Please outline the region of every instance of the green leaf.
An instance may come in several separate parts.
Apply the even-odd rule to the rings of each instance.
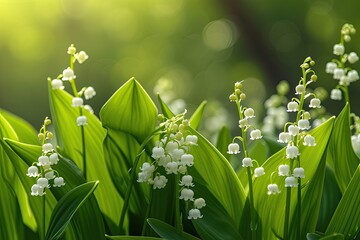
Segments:
[[[166,118],[170,118],[174,116],[174,114],[167,105],[162,99],[160,95],[158,93],[157,98],[158,96],[158,100],[160,104],[160,108],[162,113]]]
[[[118,130],[128,133],[134,136],[140,143],[144,141],[148,135],[152,132],[155,127],[157,116],[157,110],[155,105],[144,89],[142,87],[134,78],[131,78],[113,94],[111,98],[105,103],[100,112],[101,121],[104,128]]]
[[[327,164],[325,172],[325,176],[323,188],[323,192],[320,207],[319,217],[318,219],[317,228],[316,228],[318,231],[325,232],[326,229],[340,200],[342,196],[341,192],[338,186],[338,185],[333,171]],[[327,154],[327,158],[329,158],[329,154]]]
[[[106,222],[112,234],[118,234],[119,230],[117,224],[123,203],[121,196],[117,192],[115,187],[108,173],[102,145],[107,132],[102,128],[101,123],[97,117],[83,109],[83,113],[87,118],[88,125],[84,127],[86,152],[86,163],[87,161],[86,176],[87,180],[99,180],[101,183],[94,194],[101,210],[105,216]],[[83,164],[82,149],[81,130],[76,123],[76,119],[79,115],[79,109],[71,106],[73,96],[62,90],[53,90],[49,81],[49,89],[50,107],[54,129],[60,153],[73,161],[81,168]]]
[[[203,101],[198,107],[193,114],[190,119],[190,125],[192,128],[197,129],[200,123],[200,121],[202,117],[204,110],[205,107],[207,103],[207,101]]]
[[[0,177],[0,187],[1,191],[0,204],[0,219],[3,219],[0,223],[0,239],[13,240],[24,239],[24,228],[18,201],[14,191],[10,186],[4,179]]]
[[[67,226],[76,212],[84,202],[95,190],[99,182],[98,181],[92,182],[85,183],[73,189],[66,194],[59,200],[52,213],[51,218],[46,237],[47,240],[53,240],[58,239],[61,237]]]
[[[152,218],[148,218],[147,221],[157,234],[163,238],[167,239],[176,240],[199,240],[199,239],[191,235],[184,232],[179,232],[177,229],[170,225],[157,219]]]
[[[89,239],[93,238],[98,239],[103,239],[105,234],[102,216],[98,205],[94,197],[92,195],[76,213],[69,227],[69,238],[74,239]],[[55,206],[58,199],[58,202],[68,191],[86,182],[81,172],[73,162],[59,155],[60,160],[57,165],[52,166],[65,180],[66,185],[60,188],[53,187],[47,192],[46,197],[47,204],[46,213],[47,218],[45,222],[49,222],[52,210]],[[20,166],[20,163],[24,164],[26,170],[20,171],[19,176],[28,191],[26,192],[30,195],[31,186],[35,183],[34,179],[30,178],[25,175],[29,166],[36,161],[42,150],[40,146],[31,145],[18,142],[13,140],[6,139],[6,145],[10,151],[7,151],[13,162]],[[30,202],[38,223],[41,222],[42,204],[41,198],[30,196]],[[40,229],[43,225],[39,224]]]
[[[138,236],[106,236],[107,239],[116,240],[158,240],[163,238],[150,237]]]
[[[332,160],[330,163],[333,169],[339,186],[343,194],[360,161],[359,157],[357,156],[352,147],[351,139],[350,124],[350,108],[348,102],[344,108],[339,115],[336,120],[333,132],[331,136],[330,147],[329,149],[332,154]]]
[[[327,236],[323,234],[312,233],[308,233],[306,237],[307,239],[308,240],[343,240],[345,239],[344,235],[340,234],[335,234],[327,235]]]
[[[210,202],[214,202],[215,206],[208,207],[207,205],[204,209],[204,217],[192,222],[199,233],[207,233],[206,237],[200,236],[205,239],[211,239],[214,227],[232,229],[236,231],[222,232],[224,239],[238,239],[239,235],[236,229],[238,229],[240,225],[240,218],[245,204],[246,196],[243,188],[233,169],[223,155],[206,139],[196,131],[190,128],[189,131],[193,134],[198,136],[198,146],[192,147],[191,152],[194,157],[194,167],[188,170],[191,176],[192,175],[194,179],[196,197],[201,197]],[[206,211],[212,211],[211,217],[206,216]],[[196,194],[202,190],[204,195]],[[216,222],[221,225],[214,226],[213,222]],[[205,222],[201,224],[196,224],[199,222]]]
[[[11,185],[18,199],[24,223],[33,231],[36,231],[37,225],[33,214],[30,205],[28,196],[23,185],[21,181],[16,173],[16,169],[14,169],[14,165],[7,155],[1,144],[0,146],[0,177],[5,181]],[[27,135],[32,131],[28,124],[19,118],[1,109],[0,114],[0,138],[8,138],[18,140],[20,136],[24,142],[27,140],[32,141],[30,136]],[[9,121],[11,121],[17,128],[16,132],[14,128]],[[38,134],[33,134],[36,136]]]
[[[227,126],[223,126],[220,131],[217,138],[216,147],[225,158],[230,162],[231,162],[232,157],[233,156],[227,153],[228,149],[228,146],[232,141],[231,135],[229,130]]]
[[[359,233],[360,219],[360,183],[360,165],[359,165],[353,176],[338,205],[325,233],[327,234],[336,233],[340,233],[344,235],[349,239],[353,238]]]
[[[301,232],[302,238],[305,238],[306,233],[315,231],[317,220],[317,213],[319,212],[323,181],[325,169],[325,163],[326,157],[325,152],[333,126],[334,118],[331,118],[320,126],[311,131],[310,134],[316,139],[317,143],[316,147],[311,147],[299,146],[301,165],[305,170],[305,177],[302,181],[302,201]],[[284,148],[272,156],[263,164],[266,174],[254,180],[254,200],[255,208],[259,216],[258,221],[258,234],[261,233],[262,239],[277,239],[274,232],[282,237],[283,231],[286,196],[286,190],[284,186],[284,177],[279,177],[274,174],[272,177],[272,182],[270,182],[270,177],[272,173],[277,172],[279,164],[290,164],[285,158],[285,148]],[[297,198],[297,189],[293,189],[292,193],[290,214],[290,218],[293,223],[291,225],[291,235],[294,235],[295,209]],[[267,185],[271,183],[276,183],[279,187],[281,193],[276,195],[267,196]],[[246,226],[250,223],[243,222],[242,225]]]

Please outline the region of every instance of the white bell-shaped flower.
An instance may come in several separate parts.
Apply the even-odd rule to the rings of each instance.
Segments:
[[[34,166],[30,166],[28,169],[28,171],[27,176],[32,177],[37,177],[39,176],[39,172],[38,167]]]
[[[252,161],[252,159],[247,157],[246,157],[244,159],[243,157],[242,163],[242,167],[252,167],[253,166]]]
[[[58,163],[59,161],[58,154],[56,153],[54,153],[50,155],[49,158],[50,165],[54,165]]]
[[[293,136],[295,136],[299,135],[300,128],[296,125],[290,125],[288,128],[289,133]]]
[[[182,165],[178,166],[178,172],[181,174],[186,174],[187,172],[187,166],[185,165]]]
[[[74,54],[75,59],[81,64],[82,63],[88,59],[88,56],[85,51],[81,51],[79,52]]]
[[[301,84],[300,84],[298,85],[297,85],[295,89],[296,93],[295,94],[297,95],[301,95],[304,91],[305,93],[305,86]]]
[[[344,69],[338,68],[337,67],[334,71],[333,76],[334,79],[336,79],[340,80],[341,78],[341,77],[345,76],[345,72]]]
[[[77,125],[79,126],[83,126],[87,125],[87,117],[85,116],[81,116],[77,117]]]
[[[249,126],[249,124],[246,118],[239,120],[239,127],[242,128],[247,128],[245,127]]]
[[[350,82],[349,78],[347,77],[349,76],[342,76],[340,79],[339,84],[343,86],[349,86]]]
[[[153,184],[153,189],[157,189],[155,188],[161,189],[165,187],[167,182],[168,182],[168,180],[165,176],[161,175],[160,176],[156,176],[153,180],[154,181]]]
[[[286,132],[281,132],[279,135],[279,139],[277,141],[281,143],[287,143],[291,141],[292,139],[292,135],[290,133]]]
[[[86,110],[92,114],[94,114],[94,112],[93,108],[89,105],[84,105],[84,109]]]
[[[350,83],[359,80],[359,75],[357,71],[355,70],[350,70],[347,74],[348,79]]]
[[[93,98],[96,94],[96,92],[94,88],[90,86],[86,88],[84,92],[84,96],[86,100]]]
[[[197,145],[198,137],[195,135],[190,135],[186,136],[186,137],[185,141],[191,145]]]
[[[50,143],[46,143],[42,145],[42,150],[45,154],[46,153],[53,151],[53,145]]]
[[[166,170],[167,175],[168,174],[177,174],[178,170],[178,163],[176,162],[170,162],[168,163],[167,164],[165,168]]]
[[[189,209],[189,214],[188,218],[189,220],[194,219],[202,218],[204,216],[202,215],[201,214],[201,213],[199,209],[191,209],[190,211]]]
[[[174,159],[178,161],[181,160],[182,156],[186,154],[185,153],[184,149],[180,149],[182,148],[178,149],[175,149],[170,153],[173,158]]]
[[[310,102],[309,107],[312,108],[321,108],[321,100],[318,98],[314,98],[310,100]]]
[[[333,62],[328,62],[326,65],[326,73],[333,74],[335,69],[337,68],[337,64]]]
[[[255,117],[255,113],[253,109],[251,108],[246,108],[244,112],[244,115],[246,119],[250,118],[254,118]]]
[[[37,183],[41,188],[49,188],[50,186],[48,182],[48,179],[46,178],[38,178]]]
[[[68,81],[76,78],[75,74],[74,76],[74,71],[69,67],[65,69],[62,74],[63,77],[62,78],[63,81]]]
[[[50,170],[52,171],[47,171],[45,174],[45,178],[49,180],[52,179],[56,178],[55,177],[55,175],[54,171]]]
[[[294,112],[298,111],[299,104],[295,101],[292,101],[288,103],[287,106],[287,112]]]
[[[37,165],[40,166],[50,165],[50,161],[48,156],[41,156],[38,158],[38,162]]]
[[[83,99],[80,97],[74,97],[72,100],[72,106],[75,107],[82,107],[83,105]]]
[[[300,119],[298,122],[298,126],[300,130],[306,130],[310,129],[310,124],[309,120],[304,119]]]
[[[306,135],[304,138],[303,145],[306,146],[316,146],[315,138],[314,137],[310,135]]]
[[[179,199],[183,199],[184,201],[188,201],[188,200],[192,201],[194,200],[193,198],[194,194],[193,190],[192,190],[188,188],[185,188],[181,190],[181,193]]]
[[[289,165],[279,165],[278,168],[278,175],[281,176],[289,176],[290,169]]]
[[[64,89],[63,82],[63,81],[58,79],[54,79],[51,81],[51,85],[53,90],[60,89],[60,90]]]
[[[189,154],[183,154],[181,157],[181,163],[182,165],[191,166],[189,167],[193,166],[194,162],[194,158],[193,155]]]
[[[333,100],[341,100],[342,98],[342,93],[340,89],[332,89],[331,91],[330,98]]]
[[[293,176],[296,177],[301,178],[305,178],[304,172],[304,168],[300,167],[296,168],[294,168],[293,172]]]
[[[267,186],[268,192],[267,194],[270,195],[275,195],[279,193],[280,193],[280,191],[277,184],[270,184]]]
[[[191,175],[184,175],[182,178],[182,179],[179,184],[180,186],[193,187],[194,187],[194,184],[192,183],[193,179]]]
[[[171,157],[168,155],[165,156],[158,159],[158,165],[161,166],[165,167],[167,163],[171,162]]]
[[[261,131],[258,129],[254,129],[256,130],[252,130],[250,133],[250,139],[252,140],[261,139],[262,137]]]
[[[290,145],[288,145],[286,149],[286,158],[287,158],[291,159],[296,158],[300,155],[298,147]]]
[[[358,61],[359,59],[358,55],[354,52],[351,52],[351,54],[350,52],[347,58],[347,60],[350,61],[348,62],[352,64]]]
[[[202,198],[198,198],[194,200],[194,206],[195,208],[200,209],[206,206],[206,203],[204,199]]]
[[[65,185],[65,183],[63,177],[56,177],[54,180],[54,182],[53,186],[56,187],[60,187]]]
[[[257,167],[259,168],[255,168],[254,171],[254,175],[256,178],[261,176],[265,174],[264,168],[262,167]]]
[[[290,177],[286,177],[285,182],[285,187],[297,187],[298,185],[295,177],[289,176]]]
[[[32,185],[31,190],[31,195],[34,196],[44,196],[42,195],[46,194],[44,190],[45,189],[41,187],[37,184],[33,184],[35,185]]]
[[[155,159],[159,159],[165,157],[165,151],[163,147],[155,147],[152,149],[152,153],[151,157]]]
[[[335,44],[333,48],[333,54],[337,55],[339,56],[344,54],[345,50],[345,49],[344,45],[340,44]]]
[[[232,143],[228,145],[228,152],[226,153],[231,154],[235,154],[240,153],[240,149],[239,151],[240,148],[238,144],[236,143]]]

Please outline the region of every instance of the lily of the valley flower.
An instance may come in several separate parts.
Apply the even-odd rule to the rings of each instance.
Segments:
[[[165,176],[161,175],[160,176],[156,176],[153,181],[154,181],[153,184],[153,189],[157,189],[156,188],[160,189],[165,187],[167,182],[168,182],[168,180]]]
[[[58,79],[54,79],[51,81],[51,85],[53,90],[60,89],[60,90],[64,89],[63,82],[63,81]]]
[[[290,177],[286,177],[285,182],[285,187],[297,187],[298,185],[295,177],[289,176]]]
[[[292,101],[288,103],[287,107],[287,111],[290,112],[297,112],[298,110],[299,105],[296,101]]]
[[[300,155],[298,147],[292,145],[288,145],[286,149],[286,158],[287,158],[291,159],[296,158]]]
[[[278,142],[283,143],[287,143],[291,141],[292,137],[290,133],[286,132],[281,132],[279,135],[279,137]]]
[[[300,167],[296,168],[294,168],[293,172],[293,176],[296,177],[301,178],[305,178],[304,172],[304,168]]]
[[[308,146],[316,146],[315,138],[314,137],[310,135],[306,135],[304,138],[304,140],[303,145]]]
[[[38,167],[34,166],[30,166],[28,169],[28,171],[27,176],[32,177],[37,177],[39,176],[39,172]]]
[[[242,167],[252,167],[253,166],[252,161],[252,159],[247,157],[245,157],[242,161]]]
[[[312,99],[311,100],[309,106],[311,108],[321,108],[320,103],[321,105],[321,102],[319,98],[314,98]]]
[[[232,143],[228,145],[228,152],[226,153],[231,154],[235,154],[240,153],[240,149],[239,151],[240,148],[238,144],[236,143]]]
[[[269,184],[267,187],[268,191],[268,195],[274,195],[280,193],[280,191],[277,184]]]
[[[79,126],[83,126],[87,125],[87,120],[86,116],[82,116],[84,115],[77,117],[77,125]]]
[[[344,54],[345,50],[344,45],[340,44],[335,44],[333,48],[333,54],[334,54],[339,56]]]
[[[258,129],[254,129],[256,130],[252,130],[250,133],[250,139],[252,140],[261,139],[262,137],[261,131]]]
[[[256,178],[261,176],[265,174],[264,168],[262,167],[257,167],[259,168],[255,168],[254,171],[254,175]]]
[[[74,71],[69,67],[65,69],[62,74],[63,77],[62,78],[63,81],[68,81],[76,78],[75,74],[74,76]]]
[[[204,216],[202,215],[201,214],[201,213],[199,209],[191,209],[190,211],[189,209],[189,214],[188,219],[196,219],[201,218]]]
[[[181,194],[179,198],[179,199],[183,199],[184,201],[188,201],[188,200],[192,201],[194,200],[193,198],[194,194],[193,190],[192,190],[188,188],[185,188],[181,190]]]
[[[198,198],[194,200],[194,206],[195,208],[200,209],[206,206],[206,203],[204,199],[202,198]]]
[[[84,92],[84,96],[86,100],[93,98],[96,94],[96,92],[93,87],[89,86],[91,87],[87,87]]]
[[[340,89],[332,89],[331,91],[330,98],[333,100],[341,100],[342,98],[342,93]]]
[[[278,168],[278,175],[281,176],[289,176],[290,169],[289,165],[279,165]]]

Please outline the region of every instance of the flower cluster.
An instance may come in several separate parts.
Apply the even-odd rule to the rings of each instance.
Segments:
[[[185,112],[169,119],[166,119],[163,115],[159,115],[162,120],[161,126],[165,127],[161,134],[161,139],[153,147],[151,157],[155,160],[151,163],[147,162],[143,163],[138,174],[138,182],[145,182],[152,185],[154,189],[161,189],[165,187],[168,181],[168,175],[175,175],[179,181],[178,183],[180,194],[179,198],[187,202],[192,202],[193,208],[189,210],[188,219],[195,219],[203,217],[199,209],[200,209],[206,205],[204,198],[194,198],[194,192],[191,188],[195,186],[193,182],[193,177],[189,174],[188,169],[194,165],[194,157],[190,152],[191,147],[196,146],[198,139],[196,135],[186,135],[186,129],[189,125],[189,121],[184,118]]]
[[[332,74],[334,79],[338,80],[338,84],[336,88],[332,90],[330,95],[331,99],[336,100],[341,100],[344,92],[346,102],[348,99],[348,86],[355,81],[359,80],[359,76],[357,71],[348,66],[345,66],[346,63],[355,64],[359,59],[358,54],[354,52],[346,53],[345,50],[345,43],[351,42],[351,35],[355,34],[356,32],[355,28],[350,24],[346,24],[342,27],[341,34],[340,43],[334,45],[333,50],[334,55],[338,56],[338,59],[334,59],[326,64],[326,73]]]
[[[317,109],[321,107],[321,100],[312,92],[308,92],[308,85],[317,80],[317,75],[310,67],[316,63],[308,56],[300,67],[302,70],[303,75],[295,89],[295,94],[299,97],[294,97],[287,105],[287,112],[291,113],[292,112],[296,113],[296,117],[294,122],[287,122],[284,126],[284,130],[279,135],[278,142],[287,144],[285,158],[290,163],[283,164],[278,166],[278,176],[285,176],[285,187],[297,187],[298,183],[296,179],[305,178],[304,169],[300,165],[300,153],[299,148],[300,144],[307,146],[316,146],[315,138],[307,132],[311,127],[310,121],[311,117],[309,112],[303,109],[305,101],[309,98],[311,98],[308,106],[310,108]],[[268,194],[270,195],[280,193],[278,186],[272,183],[268,185]],[[309,78],[308,75],[312,75]]]
[[[58,90],[56,89],[62,90],[64,89],[63,82],[70,82],[73,91],[74,97],[72,100],[72,106],[80,109],[80,114],[76,121],[78,126],[82,126],[87,125],[87,120],[86,116],[81,113],[83,113],[82,108],[93,114],[93,108],[89,105],[84,105],[84,101],[83,96],[87,100],[92,98],[97,94],[94,88],[90,86],[89,87],[85,87],[78,91],[77,90],[75,82],[76,76],[74,70],[74,64],[76,61],[81,64],[88,59],[88,55],[84,51],[76,52],[77,51],[73,43],[68,49],[67,53],[70,55],[70,67],[68,67],[55,79],[51,80],[52,90]]]
[[[38,157],[38,162],[34,162],[28,169],[27,176],[31,177],[35,177],[37,179],[36,183],[31,188],[31,196],[43,196],[46,192],[46,188],[50,188],[51,186],[56,187],[60,187],[65,185],[64,179],[60,176],[56,170],[52,169],[51,165],[52,166],[57,164],[59,160],[58,154],[55,151],[52,144],[45,141],[51,140],[53,135],[51,132],[46,130],[46,127],[51,124],[51,119],[46,118],[42,127],[38,135],[39,139],[42,144],[42,155]]]
[[[253,162],[257,162],[248,156],[246,148],[247,132],[250,131],[250,140],[257,140],[262,138],[262,134],[260,130],[256,128],[250,123],[251,119],[255,117],[255,112],[253,108],[249,108],[241,106],[241,102],[246,99],[246,94],[242,90],[243,84],[242,86],[243,81],[240,82],[236,82],[234,86],[234,92],[230,95],[229,100],[236,103],[238,108],[239,116],[239,127],[241,130],[241,136],[238,136],[233,139],[233,142],[228,145],[228,154],[236,154],[240,153],[240,147],[238,143],[235,143],[236,138],[241,141],[244,149],[245,155],[242,161],[242,167],[253,167]],[[254,171],[254,176],[259,177],[265,174],[264,167],[257,167]]]
[[[288,101],[285,95],[289,92],[289,86],[288,82],[284,81],[280,81],[276,88],[278,92],[265,101],[265,106],[267,110],[266,115],[263,121],[262,132],[269,134],[275,134],[276,130],[282,129],[284,125],[288,120],[287,108],[283,106],[283,103]]]

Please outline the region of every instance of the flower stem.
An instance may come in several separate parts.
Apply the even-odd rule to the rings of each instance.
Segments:
[[[129,203],[131,193],[134,183],[136,176],[136,171],[141,156],[144,151],[144,147],[147,145],[157,132],[163,129],[164,128],[163,126],[154,130],[143,142],[139,147],[139,151],[135,158],[133,166],[131,170],[130,177],[127,189],[125,194],[124,203],[121,213],[119,223],[119,227],[123,227],[125,216]]]
[[[255,240],[256,238],[256,231],[257,225],[256,227],[255,213],[254,202],[253,191],[252,176],[250,167],[247,167],[247,171],[249,186],[249,194],[250,210],[251,224],[250,226],[252,234],[252,240]]]
[[[81,127],[81,132],[82,146],[82,150],[83,166],[83,174],[86,182],[87,178],[87,170],[86,166],[87,166],[86,164],[87,160],[86,151],[85,134],[85,130],[83,124]]]
[[[288,234],[289,218],[290,209],[291,195],[291,189],[289,186],[286,191],[286,203],[285,214],[284,229],[283,238],[284,240],[288,240],[289,238]]]
[[[182,220],[180,214],[180,204],[179,197],[178,195],[180,190],[179,187],[180,176],[181,175],[177,174],[175,176],[175,191],[174,195],[175,207],[175,226],[178,232],[181,233],[182,229]]]
[[[150,212],[151,208],[150,210],[153,195],[153,191],[151,189],[149,197],[149,203],[147,207],[146,213],[145,213],[143,225],[142,230],[141,236],[145,236],[145,232],[147,227],[147,219],[150,214]]]
[[[46,208],[46,198],[45,200],[46,195],[43,195],[42,198],[42,232],[41,234],[42,240],[45,240],[46,228],[45,223],[46,225],[46,214],[45,210],[46,212],[45,206]]]
[[[298,186],[297,203],[297,230],[296,239],[298,240],[302,239],[300,238],[301,236],[301,178],[298,178]]]

